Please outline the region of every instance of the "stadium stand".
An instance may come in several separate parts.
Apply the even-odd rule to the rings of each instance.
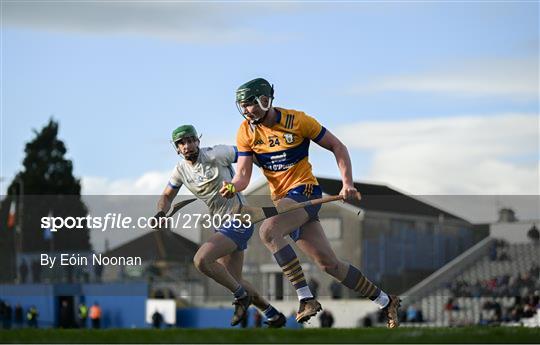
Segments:
[[[497,324],[539,326],[538,319],[540,280],[540,247],[538,242],[520,243],[509,243],[501,239],[487,238],[451,262],[420,284],[407,292],[404,310],[402,315],[403,321],[407,321],[405,310],[411,306],[421,311],[426,325],[441,326],[478,325]]]

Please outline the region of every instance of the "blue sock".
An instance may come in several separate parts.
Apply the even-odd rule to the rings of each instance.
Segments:
[[[349,288],[360,292],[362,296],[366,297],[374,301],[378,298],[382,291],[374,284],[365,277],[355,266],[349,265],[349,267],[346,278],[341,282],[344,285]]]
[[[247,294],[246,290],[240,285],[239,286],[235,291],[233,294],[235,299],[240,299],[246,296]]]
[[[271,305],[269,305],[263,312],[265,316],[267,319],[271,319],[279,314],[278,310],[277,310]]]
[[[291,283],[296,290],[298,295],[304,297],[313,297],[310,292],[306,282],[304,274],[298,258],[293,249],[288,243],[287,245],[273,254],[275,259],[278,264],[282,269],[284,274]],[[302,291],[307,289],[309,296],[303,296]]]

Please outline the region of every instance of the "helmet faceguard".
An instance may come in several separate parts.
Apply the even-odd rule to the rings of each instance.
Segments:
[[[236,106],[242,116],[251,123],[254,124],[260,123],[265,117],[272,106],[272,104],[274,97],[274,88],[269,82],[262,78],[258,78],[241,85],[236,91]],[[243,107],[253,105],[258,103],[259,107],[266,113],[264,115],[252,120],[248,119],[244,114]],[[267,106],[263,106],[260,97],[265,95],[269,100]]]
[[[172,138],[171,143],[178,154],[182,154],[178,148],[178,142],[183,139],[187,138],[192,137],[198,140],[203,136],[198,136],[196,129],[191,125],[184,125],[175,129],[172,133]],[[194,157],[183,157],[189,160]],[[198,156],[198,149],[195,157],[195,159],[197,154]]]

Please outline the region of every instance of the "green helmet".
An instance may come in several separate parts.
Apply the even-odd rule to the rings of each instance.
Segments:
[[[174,143],[183,138],[192,136],[198,138],[197,132],[193,125],[182,125],[174,130],[172,133],[172,142]]]
[[[258,78],[247,82],[238,87],[236,91],[236,101],[237,103],[256,100],[260,96],[266,96],[270,98],[273,98],[274,91],[273,86],[266,80],[262,78]]]

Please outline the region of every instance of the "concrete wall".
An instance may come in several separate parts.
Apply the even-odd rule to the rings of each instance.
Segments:
[[[344,300],[333,300],[325,298],[319,300],[324,309],[331,312],[335,320],[334,327],[339,328],[354,328],[359,327],[366,316],[376,313],[379,309],[372,301],[366,299]],[[298,300],[292,300],[290,301],[272,301],[272,305],[288,317],[287,328],[296,328],[300,327],[293,318],[298,308]],[[202,308],[197,308],[197,310],[207,310],[209,311],[216,310],[225,311],[220,314],[229,321],[233,311],[228,304],[217,302],[207,304]],[[317,316],[308,323],[304,324],[304,328],[316,328],[321,326]],[[250,317],[250,325],[252,321]]]
[[[82,294],[88,307],[90,307],[95,301],[101,306],[102,312],[102,317],[101,324],[102,328],[117,328],[148,327],[145,321],[145,314],[146,300],[148,297],[148,288],[146,283],[129,283],[125,284],[119,283],[117,284],[90,284],[82,285]]]
[[[39,327],[53,327],[58,324],[59,310],[59,296],[73,296],[74,306],[84,301],[89,308],[94,302],[98,302],[102,309],[102,320],[101,324],[102,328],[147,327],[144,319],[145,315],[145,304],[148,294],[148,286],[144,283],[130,283],[128,284],[57,284],[53,285],[39,284],[0,285],[0,299],[8,302],[14,307],[17,303],[21,304],[25,313],[34,304],[37,308],[39,313],[38,322]]]
[[[23,316],[26,323],[26,313],[32,305],[36,307],[39,313],[38,322],[38,327],[53,327],[56,323],[58,305],[54,298],[54,286],[43,284],[22,284],[18,285],[0,285],[0,298],[10,304],[14,310],[17,303],[20,303],[24,311]]]

